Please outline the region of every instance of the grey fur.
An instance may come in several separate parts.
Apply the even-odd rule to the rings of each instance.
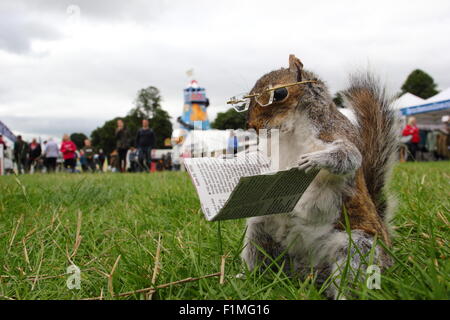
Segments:
[[[256,112],[254,102],[250,106],[248,120],[249,125],[259,124],[266,129],[276,128],[280,130],[281,169],[297,165],[302,169],[320,168],[321,171],[297,205],[293,212],[279,215],[252,218],[248,219],[245,245],[242,255],[250,270],[267,264],[267,254],[274,260],[283,253],[282,260],[292,274],[305,275],[312,268],[317,272],[320,279],[324,279],[334,272],[338,283],[341,275],[339,270],[347,259],[349,240],[347,232],[336,229],[336,224],[340,217],[344,197],[355,194],[355,172],[364,164],[367,171],[366,150],[367,146],[361,140],[361,130],[373,128],[360,128],[354,125],[338,111],[324,82],[311,72],[298,69],[301,63],[294,68],[277,70],[263,76],[256,83],[252,92],[256,92],[268,84],[279,84],[280,79],[295,81],[299,78],[298,71],[302,80],[316,80],[316,82],[302,87],[301,97],[297,100],[276,108]],[[380,132],[379,144],[388,143],[386,150],[380,150],[380,160],[374,164],[381,167],[374,168],[374,178],[378,179],[376,189],[383,192],[394,157],[393,132],[391,124],[387,124],[388,132]],[[365,268],[361,255],[369,252],[373,244],[372,236],[361,230],[352,230],[352,237],[358,250],[351,251],[350,264],[353,269]],[[388,121],[394,121],[393,114],[388,112],[386,99],[376,83],[362,80],[353,80],[351,88],[355,88],[357,83],[368,85],[372,91],[380,93],[374,113],[381,112]],[[388,266],[391,262],[377,246],[374,263],[382,268]],[[338,295],[338,285],[332,285],[326,294],[335,299]],[[381,193],[374,196],[379,200],[377,209],[383,205]],[[350,94],[346,96],[352,102],[354,97]],[[362,115],[357,112],[358,121]]]

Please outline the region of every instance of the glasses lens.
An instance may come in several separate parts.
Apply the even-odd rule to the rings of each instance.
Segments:
[[[274,91],[274,102],[278,102],[282,101],[288,96],[288,92],[287,88],[279,88],[275,90]]]
[[[266,106],[272,104],[274,97],[274,91],[268,89],[271,89],[271,86],[265,89],[256,99],[257,102],[262,106]]]
[[[237,96],[231,98],[228,103],[231,104],[234,109],[238,112],[243,112],[247,110],[248,110],[250,103],[250,99],[245,97],[249,94],[246,93],[245,94],[241,94]]]

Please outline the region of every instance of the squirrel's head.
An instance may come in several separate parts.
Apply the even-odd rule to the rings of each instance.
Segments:
[[[249,95],[252,96],[248,111],[247,120],[247,125],[249,129],[254,129],[257,131],[261,129],[280,128],[288,116],[289,116],[302,105],[302,100],[309,95],[312,85],[319,83],[324,84],[311,73],[303,69],[303,65],[301,61],[293,55],[289,55],[289,67],[273,71],[261,77],[255,84]],[[295,84],[299,82],[304,82],[306,83]],[[279,89],[271,90],[278,87]]]

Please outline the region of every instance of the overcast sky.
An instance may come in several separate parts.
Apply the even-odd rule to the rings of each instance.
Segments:
[[[429,73],[443,90],[450,86],[450,1],[380,1],[228,1],[173,1],[107,0],[103,1],[73,0],[1,0],[0,5],[0,119],[15,132],[28,136],[60,136],[64,133],[81,132],[88,134],[105,121],[117,116],[124,116],[131,109],[137,90],[151,85],[159,88],[163,97],[163,107],[174,119],[181,114],[183,102],[182,91],[188,80],[185,72],[193,67],[195,77],[206,89],[211,102],[209,115],[212,120],[217,113],[227,109],[225,102],[228,97],[248,90],[261,75],[271,70],[286,66],[289,53],[297,54],[307,69],[314,71],[327,82],[332,92],[345,88],[348,72],[367,67],[376,72],[393,92],[397,92],[408,74],[417,67]]]

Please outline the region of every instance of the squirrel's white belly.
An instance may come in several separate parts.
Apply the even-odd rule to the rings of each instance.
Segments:
[[[291,256],[305,255],[315,247],[321,243],[323,239],[332,234],[337,220],[339,218],[341,205],[341,195],[339,186],[342,182],[327,172],[323,170],[318,175],[314,181],[308,188],[292,213],[261,217],[258,218],[268,219],[265,224],[267,232],[272,235],[273,239],[283,247],[289,249],[288,251]]]
[[[289,248],[289,253],[294,256],[298,255],[305,254],[321,241],[317,241],[331,234],[335,227],[335,223],[339,217],[342,199],[341,193],[343,189],[344,178],[339,176],[334,175],[325,170],[321,170],[317,176],[308,188],[294,209],[291,213],[266,217],[271,220],[265,224],[268,232],[274,237],[274,240],[286,248]],[[300,156],[307,153],[326,149],[327,145],[321,140],[317,139],[309,123],[297,118],[295,130],[289,134],[280,137],[280,169],[287,169],[298,165],[298,160]]]

